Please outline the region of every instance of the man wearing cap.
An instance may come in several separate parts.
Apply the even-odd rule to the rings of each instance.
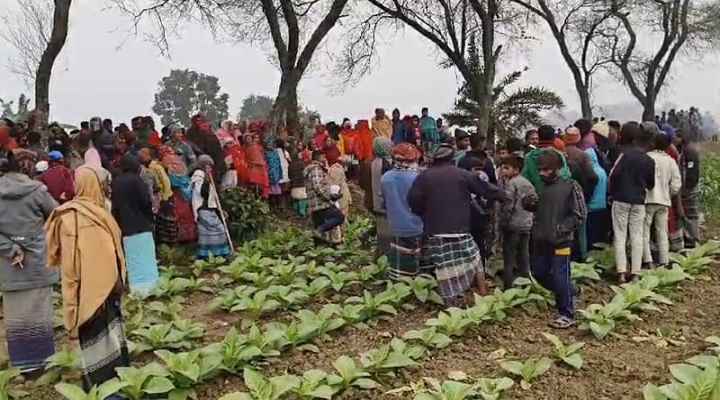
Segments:
[[[454,137],[455,138],[456,150],[454,159],[457,166],[460,161],[467,153],[470,148],[470,135],[465,131],[461,129],[456,129]]]
[[[75,194],[74,189],[74,181],[73,174],[64,164],[64,156],[58,151],[53,151],[49,153],[49,168],[38,177],[39,181],[43,183],[47,188],[52,197],[60,204],[62,204],[73,199]]]

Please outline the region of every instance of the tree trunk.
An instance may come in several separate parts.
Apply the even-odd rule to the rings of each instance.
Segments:
[[[579,96],[580,103],[582,116],[587,119],[592,120],[593,116],[593,113],[591,104],[589,91],[586,85],[576,81],[576,89]]]
[[[646,97],[646,101],[642,104],[643,108],[642,121],[655,121],[655,101],[656,95],[651,93],[647,93]]]
[[[277,96],[269,114],[269,121],[270,129],[266,134],[273,138],[279,137],[281,130],[285,127],[290,133],[297,134],[299,127],[299,120],[298,115],[299,109],[297,92],[297,88],[300,80],[296,78],[295,70],[285,71],[282,74]]]
[[[36,74],[35,85],[35,110],[40,123],[43,125],[47,123],[49,119],[49,90],[52,71],[55,61],[65,44],[68,32],[69,12],[72,0],[55,0],[53,20],[53,26],[50,39],[46,48],[41,57]]]

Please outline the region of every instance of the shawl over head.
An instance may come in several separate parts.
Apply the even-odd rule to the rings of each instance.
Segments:
[[[408,143],[402,143],[397,145],[392,148],[392,158],[396,161],[408,162],[410,163],[418,161],[421,155],[417,148],[413,145]]]
[[[120,229],[115,220],[105,207],[100,177],[93,168],[82,168],[77,171],[74,199],[56,208],[51,214],[45,226],[47,232],[48,254],[48,266],[60,267],[62,276],[63,318],[65,327],[72,332],[76,332],[79,326],[90,320],[103,305],[111,293],[121,291],[125,282],[126,270]]]

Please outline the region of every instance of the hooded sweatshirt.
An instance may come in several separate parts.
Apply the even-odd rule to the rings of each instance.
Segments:
[[[9,173],[0,178],[0,238],[0,291],[16,291],[34,289],[52,285],[58,281],[58,275],[56,271],[47,268],[46,264],[47,254],[47,245],[43,226],[46,219],[57,205],[43,184],[19,173]],[[21,250],[24,254],[23,267],[11,265],[12,257],[14,249]]]

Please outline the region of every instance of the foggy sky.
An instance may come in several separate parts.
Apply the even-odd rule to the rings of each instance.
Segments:
[[[103,1],[75,0],[73,4],[68,41],[55,66],[50,90],[51,120],[75,125],[95,115],[127,123],[134,115],[150,115],[157,84],[172,69],[190,69],[219,77],[222,90],[230,94],[230,115],[235,117],[244,98],[251,93],[275,97],[279,76],[263,51],[247,46],[217,44],[209,33],[196,26],[188,26],[182,38],[172,41],[172,59],[160,57],[157,48],[138,37],[128,37],[126,17],[104,8]],[[403,114],[416,114],[424,106],[430,107],[431,114],[438,116],[452,107],[458,82],[455,72],[438,67],[438,58],[430,45],[408,30],[380,49],[380,63],[373,73],[355,87],[336,95],[329,95],[333,80],[316,73],[303,79],[300,89],[300,103],[320,112],[324,120],[370,118],[375,107],[399,108]],[[676,62],[672,79],[657,104],[658,110],[669,101],[679,108],[688,108],[693,105],[717,115],[720,108],[720,87],[715,69],[718,59],[714,56],[706,56],[701,64],[688,61]],[[570,110],[579,109],[570,73],[561,58],[554,42],[547,39],[531,44],[529,51],[505,59],[500,71],[505,72],[529,66],[530,70],[523,77],[522,84],[543,85],[556,91],[564,99]],[[10,48],[0,40],[0,97],[6,101],[16,98],[22,91],[32,96],[33,90],[3,67]],[[594,91],[596,105],[626,102],[637,103],[624,87],[607,78],[597,84]],[[0,10],[9,5],[14,4],[14,0],[0,0]]]

